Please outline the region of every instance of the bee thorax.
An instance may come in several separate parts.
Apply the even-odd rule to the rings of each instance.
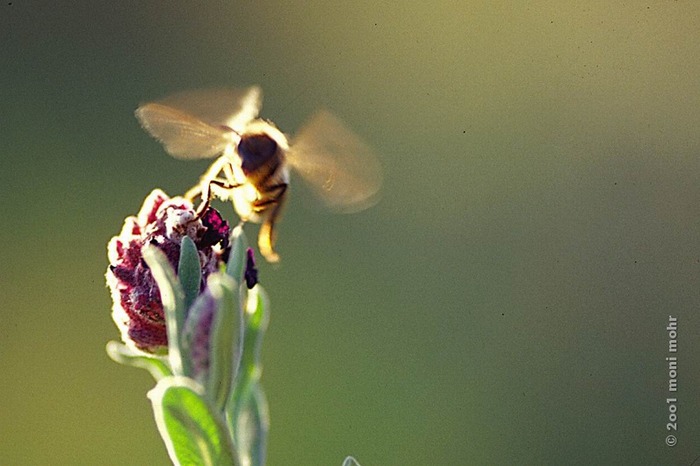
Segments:
[[[275,155],[278,149],[278,145],[272,138],[265,134],[254,134],[250,135],[244,135],[241,139],[238,145],[238,153],[241,159],[241,167],[246,176],[255,175],[257,171],[263,170],[265,166],[270,164],[270,162],[274,161]]]

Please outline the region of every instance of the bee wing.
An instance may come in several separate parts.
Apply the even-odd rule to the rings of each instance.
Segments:
[[[315,194],[332,210],[344,212],[355,212],[368,207],[375,202],[382,182],[381,168],[377,158],[372,149],[335,117],[327,111],[318,111],[300,131],[292,142],[288,155],[288,161],[310,184]]]
[[[166,151],[174,157],[184,159],[210,158],[219,155],[230,143],[235,142],[247,123],[257,116],[261,106],[262,94],[260,87],[253,86],[245,89],[216,89],[185,91],[155,102],[144,105],[137,109],[136,116],[145,129],[165,146]]]
[[[170,107],[156,103],[152,103],[139,107],[136,111],[136,116],[146,131],[163,144],[167,152],[174,157],[184,159],[212,158],[223,152],[227,145],[231,143],[235,134],[230,128],[212,126],[192,116]]]
[[[262,90],[258,85],[242,89],[234,89],[220,88],[183,91],[156,102],[165,105],[177,109],[215,127],[224,125],[240,133],[244,128],[246,124],[257,117],[262,103]]]

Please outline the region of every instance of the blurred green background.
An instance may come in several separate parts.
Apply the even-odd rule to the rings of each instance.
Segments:
[[[260,84],[265,92],[263,115],[291,134],[316,107],[328,107],[378,150],[386,173],[382,201],[370,210],[346,217],[318,212],[297,184],[280,230],[281,267],[261,266],[261,279],[272,300],[272,319],[264,350],[264,383],[271,410],[269,465],[339,465],[348,453],[364,465],[573,464],[691,464],[700,454],[700,286],[700,26],[700,7],[694,2],[385,2],[373,0],[344,2],[14,1],[0,3],[0,188],[6,222],[0,234],[0,464],[169,465],[145,395],[153,384],[147,372],[117,365],[107,358],[103,345],[119,336],[110,318],[111,303],[104,282],[107,242],[155,186],[175,196],[191,186],[208,164],[173,160],[140,128],[132,113],[138,104],[184,89]],[[678,446],[666,447],[668,315],[679,317]]]

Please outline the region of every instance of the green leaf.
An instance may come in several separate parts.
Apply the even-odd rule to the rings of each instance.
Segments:
[[[244,336],[244,345],[241,364],[251,380],[258,380],[261,373],[261,358],[262,340],[269,321],[269,302],[264,289],[258,285],[248,291],[245,313]]]
[[[164,253],[154,246],[148,245],[143,248],[143,257],[150,269],[159,288],[165,316],[168,341],[168,356],[172,370],[177,375],[188,375],[192,373],[189,364],[189,357],[182,354],[179,338],[186,314],[185,297],[182,287],[173,269]]]
[[[165,443],[170,457],[175,465],[196,465],[217,466],[234,465],[235,452],[228,433],[220,417],[210,408],[203,394],[203,388],[192,379],[176,376],[161,379],[148,395],[152,402],[157,425],[160,433]]]
[[[183,289],[185,297],[185,310],[189,309],[196,298],[199,294],[201,285],[201,268],[199,256],[195,243],[189,236],[185,235],[182,239],[181,245],[181,249],[178,267],[178,277]]]
[[[226,271],[228,275],[235,279],[238,284],[242,283],[242,279],[246,262],[246,251],[248,246],[246,237],[240,224],[233,229],[231,236],[231,248],[230,257],[227,266]]]
[[[229,275],[216,273],[210,276],[207,285],[217,304],[217,309],[215,314],[210,336],[210,359],[209,373],[206,384],[206,391],[212,402],[219,411],[223,412],[232,390],[234,380],[238,367],[240,354],[239,347],[242,337],[242,312],[240,300],[240,287]]]
[[[143,368],[149,371],[156,381],[168,376],[172,376],[172,371],[168,365],[167,360],[163,357],[144,354],[135,350],[120,342],[114,341],[109,341],[105,349],[112,360],[122,364],[135,367]]]
[[[237,449],[239,455],[238,459],[241,464],[245,464],[253,466],[262,466],[265,462],[265,457],[267,436],[269,428],[269,413],[266,399],[259,383],[251,384],[247,397],[242,401],[242,405],[238,410],[238,415],[234,429],[234,436]]]
[[[262,288],[258,285],[248,291],[244,324],[243,350],[237,380],[226,408],[227,419],[234,433],[234,442],[238,447],[239,461],[245,465],[247,460],[264,461],[264,455],[269,421],[267,411],[267,407],[259,381],[262,373],[261,352],[262,340],[269,320],[267,296]],[[263,464],[254,462],[248,464],[257,465]]]

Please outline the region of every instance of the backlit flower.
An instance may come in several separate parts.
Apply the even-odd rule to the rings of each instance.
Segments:
[[[207,277],[227,260],[229,252],[229,225],[214,208],[209,208],[201,218],[197,218],[196,210],[190,201],[181,197],[169,198],[162,190],[154,190],[145,200],[138,215],[126,218],[121,233],[108,243],[109,265],[106,276],[113,300],[113,319],[120,330],[125,343],[140,350],[151,353],[164,353],[167,349],[167,338],[163,308],[158,287],[142,255],[142,248],[148,244],[154,245],[164,253],[177,274],[181,239],[186,235],[193,240],[198,250],[202,274],[200,289],[204,289]]]

